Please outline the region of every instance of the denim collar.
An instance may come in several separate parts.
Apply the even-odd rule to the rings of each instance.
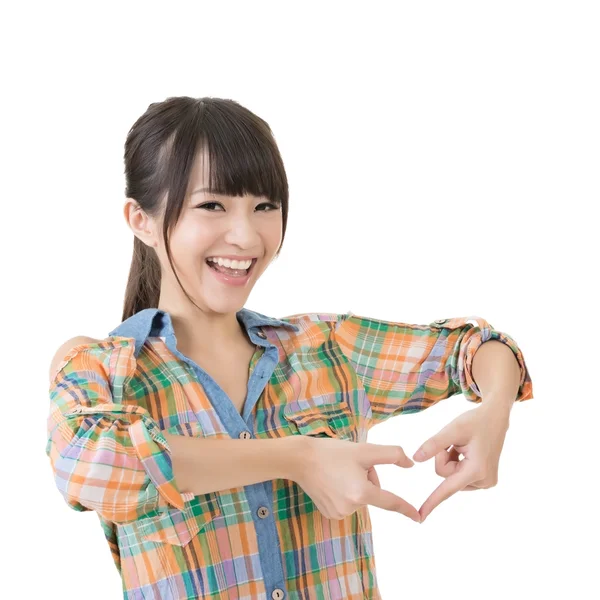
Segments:
[[[155,308],[148,308],[140,311],[127,319],[109,333],[109,336],[117,336],[135,339],[135,349],[134,353],[136,358],[148,337],[162,336],[167,337],[175,337],[170,314],[165,311]],[[286,327],[299,332],[299,327],[286,321],[270,317],[243,307],[236,315],[238,320],[245,328],[251,340],[260,345],[268,345],[267,341],[257,336],[258,329],[263,326],[276,327]]]

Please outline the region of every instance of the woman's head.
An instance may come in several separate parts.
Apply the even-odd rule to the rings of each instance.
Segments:
[[[256,280],[279,253],[285,234],[288,210],[288,184],[283,162],[271,131],[266,122],[233,100],[210,98],[173,97],[151,105],[130,129],[125,146],[126,203],[124,209],[126,218],[135,235],[133,257],[127,284],[122,321],[145,308],[158,307],[159,299],[178,304],[182,298],[204,310],[226,313],[237,312],[244,304]],[[209,256],[255,256],[248,281],[239,287],[224,283],[207,262]]]

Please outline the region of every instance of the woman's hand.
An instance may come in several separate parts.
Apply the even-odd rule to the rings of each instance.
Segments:
[[[509,423],[509,409],[505,403],[479,404],[479,406],[460,415],[434,436],[428,439],[412,457],[419,463],[435,457],[435,472],[445,479],[426,500],[419,510],[422,522],[442,502],[458,491],[490,488],[497,484],[499,461]]]
[[[394,464],[400,467],[409,468],[415,464],[406,455],[400,446],[358,443],[332,438],[325,438],[304,436],[308,440],[307,449],[302,458],[301,467],[294,473],[293,478],[310,497],[318,509],[325,517],[338,520],[353,513],[362,506],[369,504],[388,510],[399,512],[419,523],[421,519],[418,510],[402,498],[381,488],[374,465],[381,464]]]

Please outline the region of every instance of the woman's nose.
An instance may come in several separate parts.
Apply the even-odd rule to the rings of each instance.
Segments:
[[[257,246],[260,240],[260,235],[255,225],[250,218],[243,216],[231,219],[226,235],[226,241],[230,243],[235,243],[236,245],[248,248]]]

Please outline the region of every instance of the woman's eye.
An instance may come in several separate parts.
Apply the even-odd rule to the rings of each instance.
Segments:
[[[270,210],[265,212],[271,212],[272,210],[276,210],[280,207],[279,206],[273,203],[263,203],[258,205],[257,209],[261,207],[262,206],[266,206],[270,207]],[[206,208],[210,206],[214,206],[217,205],[222,207],[223,206],[219,203],[215,202],[209,202],[211,203],[206,203],[198,206],[195,208]],[[214,212],[211,210],[209,210],[209,212]]]
[[[223,206],[216,202],[211,202],[199,206],[196,208],[205,208],[209,206],[217,205],[221,206]]]
[[[273,210],[277,210],[279,207],[279,206],[273,203],[264,203],[258,206],[266,206],[270,207],[270,211],[267,212],[269,212]]]

